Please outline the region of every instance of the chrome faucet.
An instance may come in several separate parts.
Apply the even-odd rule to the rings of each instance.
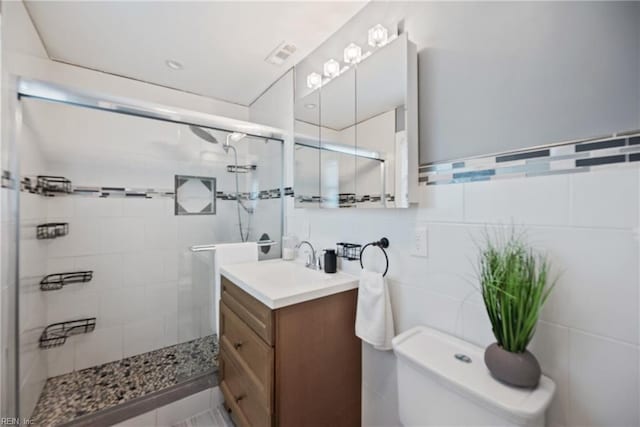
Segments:
[[[302,247],[303,244],[307,244],[311,250],[311,253],[307,255],[307,260],[305,266],[308,268],[316,270],[320,270],[322,269],[321,265],[320,258],[316,256],[315,250],[312,244],[308,241],[301,241],[297,246],[298,249]]]

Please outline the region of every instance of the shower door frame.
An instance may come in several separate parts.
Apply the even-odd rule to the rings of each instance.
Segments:
[[[21,186],[19,162],[19,145],[22,122],[22,98],[62,104],[184,125],[192,125],[218,131],[244,133],[248,136],[273,140],[281,143],[281,163],[284,171],[286,133],[281,129],[216,115],[139,100],[96,93],[40,80],[11,75],[8,79],[10,90],[7,91],[9,98],[7,104],[9,110],[7,123],[2,123],[9,128],[3,134],[7,135],[7,140],[2,143],[2,151],[9,156],[8,162],[2,161],[9,169],[12,194],[11,199],[14,208],[11,214],[15,223],[15,241],[8,243],[15,255],[11,263],[15,263],[15,276],[8,290],[8,301],[0,301],[3,310],[9,309],[10,318],[1,315],[13,324],[0,326],[2,331],[6,330],[10,332],[5,338],[10,342],[2,342],[2,347],[14,348],[10,356],[5,354],[0,360],[2,370],[7,362],[6,357],[10,358],[11,366],[3,372],[11,377],[12,384],[3,385],[2,393],[12,393],[13,400],[6,396],[1,396],[1,403],[11,407],[1,407],[2,416],[20,417],[20,341],[19,332],[20,324],[19,295],[20,275],[19,262],[20,196]],[[284,174],[280,180],[280,230],[284,234],[285,196],[284,185],[285,179]]]

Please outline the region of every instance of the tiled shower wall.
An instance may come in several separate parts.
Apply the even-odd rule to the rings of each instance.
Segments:
[[[97,316],[97,327],[93,333],[72,338],[62,347],[46,350],[49,376],[54,376],[153,350],[213,333],[204,316],[209,307],[178,307],[178,301],[194,301],[188,295],[191,291],[193,254],[186,250],[191,245],[215,242],[216,222],[220,217],[174,217],[172,199],[100,198],[73,196],[68,197],[55,197],[48,200],[48,221],[53,222],[70,222],[70,235],[49,242],[49,256],[46,264],[47,274],[71,271],[94,270],[94,278],[90,283],[69,285],[59,291],[51,291],[44,294],[48,324],[61,321]],[[201,315],[178,317],[179,308],[181,314],[205,312]]]

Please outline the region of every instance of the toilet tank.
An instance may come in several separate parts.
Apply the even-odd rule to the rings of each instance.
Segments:
[[[404,426],[492,426],[545,426],[545,412],[554,394],[556,384],[549,378],[543,375],[537,388],[533,390],[510,387],[499,382],[491,376],[484,362],[484,349],[431,328],[419,326],[402,333],[393,339],[393,348],[396,355],[400,420]]]

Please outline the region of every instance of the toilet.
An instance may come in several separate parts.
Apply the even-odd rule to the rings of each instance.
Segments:
[[[400,422],[405,426],[492,426],[544,426],[546,410],[554,394],[556,384],[549,378],[543,375],[536,390],[514,388],[499,382],[491,376],[484,362],[484,349],[436,330],[423,326],[417,326],[395,337],[392,344],[396,356]]]

